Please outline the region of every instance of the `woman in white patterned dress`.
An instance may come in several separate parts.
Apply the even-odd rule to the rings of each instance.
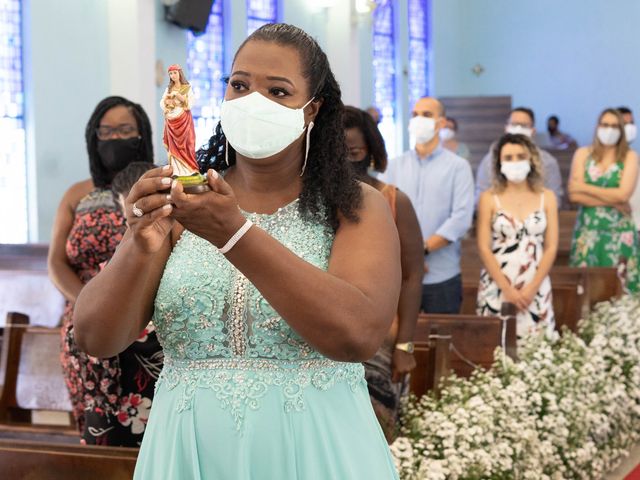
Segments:
[[[548,275],[556,256],[558,240],[557,202],[553,191],[543,188],[542,170],[537,148],[528,138],[522,135],[505,134],[497,143],[493,152],[494,186],[481,195],[478,207],[477,236],[479,252],[485,266],[481,273],[477,302],[477,314],[482,315],[500,315],[503,303],[513,303],[517,309],[517,335],[521,337],[533,331],[544,330],[551,334],[554,327],[551,284]]]

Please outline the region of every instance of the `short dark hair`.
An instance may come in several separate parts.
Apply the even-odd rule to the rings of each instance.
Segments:
[[[446,119],[452,123],[455,131],[459,130],[458,129],[458,124],[456,119],[452,117],[446,117]]]
[[[133,185],[134,185],[144,173],[156,167],[153,163],[147,162],[133,162],[129,164],[122,170],[115,175],[111,184],[111,189],[116,196],[120,195],[127,196]]]
[[[617,107],[617,109],[622,115],[626,114],[630,114],[633,115],[633,114],[632,110],[628,107],[624,106],[619,106],[621,107]]]
[[[513,108],[510,113],[510,114],[516,112],[521,112],[527,114],[530,118],[533,125],[535,125],[535,116],[533,110],[530,108],[521,106],[519,107]]]
[[[373,160],[374,170],[383,173],[387,166],[387,155],[384,140],[373,119],[369,113],[355,107],[350,106],[346,106],[344,116],[344,129],[357,128],[361,132],[364,138],[368,152]]]
[[[554,115],[552,115],[547,118],[547,121],[553,120],[559,125],[560,122],[558,116]]]
[[[96,130],[99,126],[100,121],[107,111],[118,106],[125,106],[130,110],[136,121],[139,135],[141,139],[137,157],[135,161],[139,161],[153,163],[153,149],[151,127],[148,116],[144,110],[140,105],[120,96],[111,96],[102,100],[95,108],[86,126],[85,135],[90,168],[90,172],[93,182],[96,187],[103,188],[109,186],[113,179],[114,173],[109,171],[103,164],[98,153],[98,141]]]

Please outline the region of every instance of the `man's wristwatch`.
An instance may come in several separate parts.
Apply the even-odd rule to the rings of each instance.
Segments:
[[[414,351],[414,343],[412,342],[406,342],[402,343],[397,343],[395,346],[396,349],[404,351],[408,353],[413,353]]]

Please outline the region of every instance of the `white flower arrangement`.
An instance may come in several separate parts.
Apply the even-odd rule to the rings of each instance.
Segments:
[[[618,300],[599,304],[585,321],[580,322],[578,335],[566,330],[560,338],[548,339],[542,335],[527,337],[519,346],[517,363],[507,358],[498,350],[491,371],[477,370],[468,380],[450,376],[438,399],[431,395],[409,399],[403,408],[401,436],[390,446],[402,480],[596,479],[615,468],[640,437],[640,298],[626,296]]]

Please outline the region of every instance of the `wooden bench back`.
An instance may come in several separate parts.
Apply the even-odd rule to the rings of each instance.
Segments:
[[[558,212],[559,230],[559,240],[557,256],[554,265],[562,265],[567,266],[569,263],[569,258],[574,227],[576,222],[577,210],[561,210]],[[477,267],[478,269],[482,267],[482,261],[478,253],[477,242],[473,228],[469,236],[461,240],[461,263],[463,268],[468,267]]]
[[[0,439],[0,478],[9,479],[38,480],[42,479],[53,480],[130,480],[133,476],[138,449],[98,446],[64,445],[51,444],[42,442],[32,442]]]
[[[0,244],[0,270],[28,270],[47,271],[47,266],[48,244]]]
[[[553,305],[555,320],[555,327],[557,331],[562,331],[562,327],[566,327],[572,332],[577,333],[577,327],[579,320],[585,317],[588,313],[589,307],[585,289],[579,284],[571,282],[556,282],[552,284]]]
[[[476,96],[464,97],[441,97],[440,100],[446,108],[446,115],[455,118],[458,123],[457,138],[469,147],[471,155],[470,162],[474,173],[480,161],[489,150],[491,144],[503,135],[505,126],[511,110],[512,101],[510,96]]]
[[[573,234],[577,216],[577,210],[561,210],[558,212],[559,232],[558,250],[554,265],[562,265],[569,266],[569,259]]]
[[[552,156],[556,158],[560,171],[564,193],[563,203],[559,206],[563,209],[571,209],[575,207],[569,202],[568,197],[567,187],[570,175],[572,160],[576,149],[562,149],[562,150],[550,148],[545,148]]]
[[[11,312],[7,316],[2,343],[0,362],[0,423],[31,423],[31,410],[48,410],[70,412],[71,406],[62,373],[59,354],[60,350],[60,330],[41,327],[31,327],[27,316],[19,313]]]
[[[577,329],[577,324],[579,320],[588,314],[589,305],[587,296],[586,281],[587,275],[581,271],[573,275],[574,280],[570,281],[552,280],[552,286],[553,304],[556,326],[559,331],[564,324],[571,330],[575,332]],[[474,314],[476,311],[476,303],[478,287],[478,283],[463,282],[463,301],[461,313],[466,314]]]
[[[493,364],[495,349],[499,346],[504,346],[507,354],[515,358],[516,354],[516,342],[515,319],[511,318],[504,321],[496,317],[484,317],[473,315],[420,314],[417,324],[414,339],[420,354],[416,356],[417,367],[412,375],[411,388],[416,395],[422,395],[426,390],[436,387],[451,371],[462,377],[468,377],[476,367],[488,368]]]
[[[415,348],[414,355],[416,362],[416,367],[411,375],[410,389],[412,393],[418,396],[422,396],[426,391],[438,391],[441,381],[451,374],[451,369],[450,358],[451,336],[450,332],[438,333],[436,328],[431,329],[427,325],[426,329],[421,328],[420,333],[414,337]]]

